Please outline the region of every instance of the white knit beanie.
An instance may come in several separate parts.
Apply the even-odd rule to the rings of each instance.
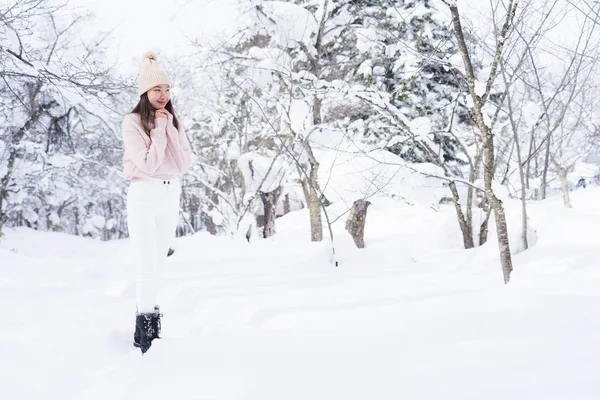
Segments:
[[[166,84],[171,85],[170,80],[166,73],[158,67],[157,58],[155,53],[149,51],[143,54],[141,71],[139,77],[139,97],[155,86],[162,84]]]

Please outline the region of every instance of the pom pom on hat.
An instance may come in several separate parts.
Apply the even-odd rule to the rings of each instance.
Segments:
[[[142,62],[143,62],[147,59],[149,59],[157,62],[158,61],[157,56],[154,52],[150,51],[148,51],[144,53],[142,57]]]
[[[156,53],[148,51],[143,54],[141,71],[139,77],[139,97],[155,86],[162,84],[171,84],[169,77],[165,72],[158,67],[157,58]]]

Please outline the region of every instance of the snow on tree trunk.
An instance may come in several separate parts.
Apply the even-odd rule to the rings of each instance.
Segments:
[[[275,234],[275,218],[276,206],[282,191],[282,184],[287,174],[287,169],[278,155],[272,158],[252,152],[248,152],[241,155],[238,160],[238,167],[242,173],[246,197],[245,201],[246,205],[246,210],[242,217],[253,209],[256,197],[260,196],[264,205],[264,215],[265,221],[263,233],[263,237],[269,237]]]
[[[259,194],[264,206],[264,217],[263,238],[267,238],[275,235],[276,231],[276,226],[275,222],[276,216],[276,207],[282,192],[282,187],[280,186],[273,191],[269,192],[260,192]]]
[[[570,208],[572,208],[570,201],[569,191],[568,188],[568,184],[567,175],[565,167],[561,166],[559,168],[559,173],[561,184],[563,194],[563,198],[565,207]]]
[[[354,202],[349,215],[348,219],[346,220],[345,229],[349,232],[358,248],[364,248],[364,229],[366,221],[366,215],[368,206],[372,203],[363,199],[359,199]]]

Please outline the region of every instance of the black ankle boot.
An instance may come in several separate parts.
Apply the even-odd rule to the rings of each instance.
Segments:
[[[152,313],[142,313],[136,315],[136,329],[134,335],[134,346],[140,348],[143,355],[150,347],[152,341],[154,337],[154,331],[152,321]]]
[[[147,314],[151,316],[151,324],[153,331],[152,335],[151,340],[157,339],[161,339],[160,335],[161,331],[161,319],[162,315],[160,312],[159,306],[154,307],[155,312]],[[139,342],[140,344],[140,327],[136,321],[136,326],[134,334],[134,347],[140,347]]]

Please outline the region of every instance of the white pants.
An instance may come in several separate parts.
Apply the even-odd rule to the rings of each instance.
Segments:
[[[181,188],[179,180],[166,180],[151,178],[131,181],[127,196],[127,220],[130,239],[139,258],[136,282],[136,294],[137,312],[142,313],[153,312],[157,301],[160,276],[162,268],[166,259],[168,250],[175,234],[178,218]]]

